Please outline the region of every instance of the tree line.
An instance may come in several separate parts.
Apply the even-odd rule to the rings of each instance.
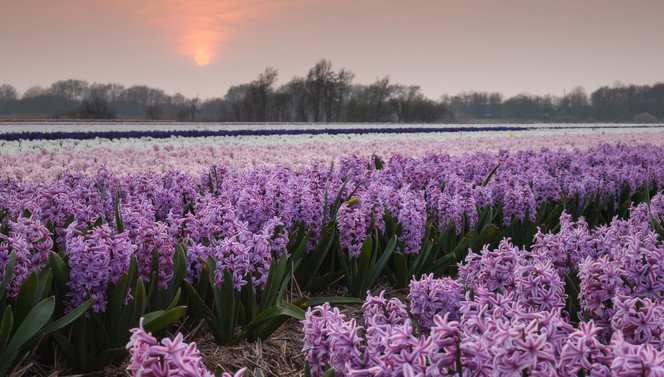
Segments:
[[[601,87],[589,95],[579,86],[561,97],[522,94],[506,99],[498,92],[466,92],[433,100],[425,97],[419,86],[393,83],[387,75],[368,85],[354,83],[355,74],[346,68],[334,69],[330,60],[321,59],[304,76],[296,77],[277,87],[278,71],[271,67],[266,68],[254,81],[230,87],[224,96],[210,99],[188,98],[181,94],[169,95],[162,90],[142,85],[126,86],[110,83],[91,83],[73,79],[57,81],[47,88],[31,87],[20,96],[11,84],[0,84],[0,117],[7,119],[111,119],[243,122],[383,122],[416,123],[491,121],[612,122],[654,122],[664,119],[664,83],[637,86],[618,84]]]
[[[664,83],[657,83],[653,85],[627,85],[618,82],[612,86],[603,86],[588,95],[583,87],[577,87],[560,97],[549,95],[541,96],[525,94],[520,94],[504,100],[502,94],[497,92],[465,92],[452,97],[444,96],[441,101],[455,114],[458,121],[473,119],[495,119],[511,121],[537,121],[566,123],[583,122],[625,122],[652,123],[664,120]]]

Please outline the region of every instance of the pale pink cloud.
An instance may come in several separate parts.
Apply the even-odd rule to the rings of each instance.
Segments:
[[[270,1],[262,0],[194,0],[184,1],[176,0],[118,0],[115,5],[136,22],[144,23],[153,29],[152,37],[172,45],[173,52],[197,61],[202,57],[206,57],[213,61],[221,59],[224,42],[237,37],[236,30],[239,25],[246,22],[259,22],[266,17],[277,17],[279,12],[291,11],[294,6],[303,2],[295,0]]]

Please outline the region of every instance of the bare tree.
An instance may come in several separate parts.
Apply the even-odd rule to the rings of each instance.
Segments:
[[[82,101],[87,93],[89,85],[87,81],[70,79],[68,80],[63,80],[55,82],[52,84],[48,91],[53,95],[69,101]]]
[[[330,81],[332,80],[333,72],[331,69],[331,61],[322,58],[308,73],[306,78],[305,85],[307,90],[312,113],[313,121],[316,122],[320,121],[321,109],[327,87],[331,86]]]
[[[134,102],[141,105],[146,106],[150,104],[150,94],[151,88],[144,85],[135,85],[125,89],[122,93],[122,99],[129,102]]]
[[[290,101],[290,106],[293,116],[293,120],[299,122],[306,122],[308,119],[307,105],[308,101],[308,94],[305,79],[300,77],[294,77],[290,82],[285,85],[285,91],[289,93]]]
[[[9,101],[18,99],[18,95],[15,87],[9,84],[4,84],[0,85],[0,101]]]
[[[248,115],[252,121],[266,121],[268,117],[268,108],[269,102],[274,92],[273,86],[277,79],[278,71],[271,67],[267,67],[264,72],[260,74],[258,78],[249,84],[244,100]]]
[[[370,99],[371,103],[375,110],[375,117],[374,121],[377,122],[383,120],[381,115],[384,105],[388,100],[390,96],[392,89],[389,82],[389,76],[385,76],[385,77],[381,79],[377,79],[374,83],[369,86]]]
[[[99,97],[94,97],[91,99],[84,99],[81,104],[78,110],[78,114],[80,118],[85,119],[111,119],[116,117],[115,110],[108,102],[106,99]]]
[[[244,100],[247,94],[249,84],[243,84],[241,85],[233,86],[229,88],[224,98],[231,108],[231,112],[235,121],[241,121],[244,119],[243,116]]]
[[[336,98],[337,84],[337,77],[336,72],[330,71],[329,75],[323,83],[323,90],[321,98],[321,105],[324,111],[325,119],[326,122],[331,122],[332,118],[332,110],[335,104],[337,97]]]
[[[336,121],[340,121],[343,105],[344,103],[350,95],[351,91],[352,80],[354,79],[355,75],[353,72],[342,67],[336,75],[336,86],[335,84],[336,92]]]
[[[46,91],[43,87],[39,86],[34,86],[29,88],[23,93],[22,98],[22,99],[26,99],[33,98],[40,96],[46,93]]]
[[[410,122],[413,103],[415,100],[423,97],[420,91],[420,87],[415,85],[407,86],[396,84],[392,86],[392,97],[390,101],[398,122]]]
[[[277,82],[278,72],[274,67],[267,67],[264,72],[259,75],[258,79],[254,81],[250,87],[250,91],[255,97],[258,106],[257,121],[266,121],[268,116],[268,105],[270,98],[274,92],[273,85]]]
[[[191,121],[195,120],[200,102],[199,96],[185,101],[185,103],[179,105],[176,111],[176,118],[181,121]]]

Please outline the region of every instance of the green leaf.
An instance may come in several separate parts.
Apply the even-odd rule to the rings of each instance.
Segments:
[[[194,288],[188,281],[184,280],[183,284],[192,304],[192,311],[198,313],[206,321],[218,343],[222,344],[226,341],[223,336],[223,331],[221,327],[220,322],[216,317],[213,312],[206,304]]]
[[[49,260],[48,264],[52,270],[53,276],[53,283],[55,292],[57,297],[64,297],[68,291],[67,283],[70,278],[69,273],[69,269],[61,257],[55,252],[51,251],[49,255]]]
[[[20,288],[16,298],[15,311],[14,315],[18,326],[34,307],[34,301],[38,287],[39,282],[37,274],[35,272],[31,272],[24,280]]]
[[[101,227],[99,226],[103,225],[104,221],[101,215],[100,218],[99,216],[95,222],[94,221],[93,228]]]
[[[267,321],[268,323],[258,324],[259,331],[257,333],[257,338],[263,340],[267,339],[287,321],[291,316],[285,314],[283,315],[279,315]],[[292,306],[302,309],[306,308],[306,303],[308,298],[305,296],[292,303]],[[254,329],[249,331],[254,332]]]
[[[280,283],[286,279],[290,279],[290,274],[287,274],[287,267],[288,267],[286,255],[282,255],[278,261],[272,260],[265,287],[261,297],[258,310],[261,311],[274,304],[278,304],[276,301],[278,292],[280,287]]]
[[[372,257],[373,245],[372,241],[372,237],[366,237],[366,238],[361,247],[356,274],[355,279],[354,277],[355,282],[362,281],[364,277],[366,277],[368,273]]]
[[[222,323],[222,328],[224,329],[225,339],[232,340],[235,330],[239,313],[239,305],[240,305],[238,297],[240,292],[236,290],[233,284],[232,274],[230,269],[224,269],[224,285],[220,288],[214,288],[215,298],[216,315]]]
[[[225,372],[223,368],[219,365],[217,365],[214,370],[214,376],[217,377],[223,377],[223,373]],[[211,181],[210,184],[211,186]]]
[[[160,266],[159,255],[158,248],[155,247],[152,252],[150,280],[147,292],[147,298],[150,299],[153,297],[153,293],[158,289],[158,285],[159,273],[158,273]]]
[[[300,286],[309,291],[314,291],[309,286],[316,276],[323,262],[328,254],[335,239],[336,233],[334,226],[328,225],[321,233],[316,249],[309,254],[306,262],[302,264],[306,268],[295,271],[296,277]]]
[[[647,206],[649,216],[651,224],[653,230],[659,234],[660,239],[664,239],[664,229],[658,220],[654,217],[652,213],[650,196],[649,189],[649,185],[645,185],[643,189],[644,196],[644,200]]]
[[[239,297],[240,293],[234,287],[230,269],[224,269],[223,273],[224,283],[220,286],[216,286],[216,262],[210,255],[207,260],[207,264],[209,269],[208,277],[211,285],[214,298],[214,312],[216,317],[220,324],[219,328],[221,331],[221,340],[217,340],[223,345],[230,345],[233,340],[233,335],[236,327],[240,309]]]
[[[179,301],[181,296],[181,288],[178,288],[171,302],[166,309],[167,310],[169,310],[175,307]]]
[[[82,317],[83,320],[91,324],[92,335],[88,337],[88,341],[93,340],[93,344],[98,348],[102,349],[106,349],[112,347],[109,332],[104,324],[100,318],[101,314],[91,312],[88,317]]]
[[[114,208],[115,216],[117,231],[119,233],[123,233],[124,231],[124,223],[122,217],[120,206],[120,204],[119,187],[117,187],[115,191],[115,198]]]
[[[327,222],[328,202],[329,184],[331,180],[334,164],[335,163],[332,163],[328,175],[326,182],[326,186],[324,194],[323,210],[323,214],[321,227],[325,228],[324,227]]]
[[[76,363],[76,355],[73,347],[69,340],[63,335],[61,331],[57,331],[52,336],[58,346],[60,351],[65,355],[65,357],[73,363]]]
[[[485,227],[482,230],[479,234],[473,234],[473,238],[470,242],[470,248],[475,252],[479,251],[483,246],[489,244],[493,244],[497,239],[500,235],[500,229],[494,224],[490,224]]]
[[[340,255],[339,260],[342,272],[345,278],[346,282],[346,286],[350,288],[355,286],[355,281],[356,275],[353,271],[357,269],[352,267],[353,264],[357,264],[357,260],[349,260],[345,255]],[[309,291],[314,291],[310,288],[308,288]]]
[[[498,168],[502,165],[502,161],[501,163],[498,163],[491,171],[488,175],[483,182],[482,186],[485,187],[486,187],[490,180],[496,172]]]
[[[5,272],[1,283],[0,284],[0,298],[4,296],[14,271],[17,256],[15,250],[12,250],[10,254],[9,259],[5,268]]]
[[[13,315],[11,306],[8,306],[5,310],[3,315],[2,322],[0,322],[0,354],[4,350],[7,344],[13,325]]]
[[[307,305],[310,307],[318,306],[328,302],[335,305],[363,305],[365,302],[365,300],[359,298],[353,297],[313,297],[308,300]]]
[[[258,336],[261,340],[265,340],[268,338],[288,320],[288,319],[293,318],[301,320],[304,319],[305,312],[300,308],[296,306],[289,303],[283,303],[284,307],[289,308],[286,313],[275,317],[270,320],[265,324],[261,326],[258,332]]]
[[[212,177],[211,173],[208,173],[208,188],[210,193],[214,193],[214,187],[212,181]]]
[[[17,330],[14,336],[0,356],[0,376],[4,376],[15,361],[16,358],[23,347],[30,342],[33,337],[38,333],[51,317],[55,306],[55,298],[52,296],[45,299],[35,306],[27,315]]]
[[[137,280],[135,292],[134,297],[134,311],[130,326],[133,327],[137,326],[141,317],[144,315],[146,308],[146,300],[145,287],[141,278],[138,278]]]
[[[397,288],[404,288],[408,286],[408,282],[412,277],[412,275],[408,269],[405,256],[403,253],[399,252],[394,254],[394,265],[397,282]]]
[[[383,169],[383,162],[378,156],[374,156],[374,164],[376,168],[376,170],[380,170]]]
[[[119,313],[114,311],[106,313],[107,325],[113,336],[112,346],[118,346],[127,343],[129,336],[129,330],[136,327],[140,318],[144,312],[144,307],[141,308],[145,301],[144,292],[144,286],[140,292],[138,287],[139,283],[137,262],[136,258],[133,254],[130,259],[129,271],[126,275],[126,286],[122,290],[117,284],[109,295],[112,301],[109,307],[115,309],[115,304]],[[131,289],[132,297],[128,297]],[[125,279],[121,276],[121,280]]]
[[[561,201],[551,210],[547,218],[543,222],[546,227],[550,229],[554,227],[556,223],[558,223],[561,215],[564,209],[564,205]]]
[[[544,221],[544,217],[545,217],[549,210],[550,204],[547,200],[546,202],[542,203],[536,212],[536,218],[535,222],[536,224],[540,224]]]
[[[95,298],[90,298],[85,302],[78,307],[57,320],[45,326],[42,332],[45,334],[49,334],[59,330],[71,324],[88,310],[92,306],[95,301]]]
[[[311,228],[304,236],[300,241],[295,251],[296,252],[293,252],[291,256],[291,260],[296,264],[300,262],[303,255],[306,250],[306,247],[311,236],[312,232]]]
[[[285,302],[280,306],[275,305],[258,314],[246,327],[246,329],[250,329],[256,326],[261,323],[271,319],[278,316],[285,315],[301,320],[305,319],[304,318],[305,312],[301,308],[289,303]]]
[[[164,311],[161,310],[154,312],[149,313],[144,316],[143,328],[148,332],[154,332],[160,330],[165,327],[173,323],[186,314],[187,308],[186,306],[180,306]]]
[[[476,229],[482,229],[493,221],[493,214],[494,210],[493,206],[489,205],[486,205],[481,211],[478,216],[478,220],[475,226]]]
[[[251,284],[247,284],[241,287],[240,294],[238,301],[236,326],[242,328],[248,324],[256,315],[257,311],[257,303],[256,292],[253,291]],[[243,339],[245,335],[249,342],[253,342],[256,340],[256,336],[255,332],[245,332]],[[232,332],[235,334],[235,330]]]
[[[175,248],[174,259],[174,268],[173,266],[174,275],[171,281],[176,284],[180,282],[182,278],[186,278],[186,270],[187,266],[186,255],[186,246],[180,241]]]
[[[382,254],[380,258],[376,263],[370,270],[365,286],[369,288],[373,286],[382,272],[395,249],[397,240],[397,236],[393,235]]]
[[[112,364],[120,358],[125,356],[127,352],[125,346],[114,348],[106,349],[101,352],[92,359],[88,367],[89,371],[97,371],[102,369],[106,366]]]
[[[49,292],[51,287],[52,277],[52,272],[51,268],[43,268],[38,275],[38,280],[37,289],[35,292],[35,296],[33,302],[33,306],[37,305]]]
[[[310,364],[308,360],[305,360],[304,377],[311,377],[311,369]]]
[[[345,275],[341,272],[329,272],[317,279],[308,285],[308,290],[312,292],[316,292],[328,287],[335,282],[341,279]]]
[[[122,274],[116,285],[112,287],[109,293],[110,300],[109,300],[106,312],[109,324],[108,326],[109,330],[114,334],[115,343],[120,335],[120,324],[122,321],[122,311],[127,294],[128,274]]]
[[[435,261],[432,265],[426,267],[426,271],[431,272],[435,274],[443,273],[447,269],[449,265],[457,262],[461,259],[461,255],[466,251],[472,238],[472,234],[470,232],[464,236],[464,237],[457,245],[454,249]]]
[[[426,267],[432,264],[436,258],[440,250],[440,243],[437,243],[434,249],[434,244],[432,240],[428,239],[423,245],[420,252],[412,259],[409,267],[407,263],[403,265],[409,269],[408,273],[412,276],[420,276]],[[403,267],[397,265],[396,254],[395,256],[395,272],[400,273],[396,270]],[[404,263],[406,262],[404,255]]]

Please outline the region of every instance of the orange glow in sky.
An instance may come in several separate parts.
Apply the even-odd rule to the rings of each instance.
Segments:
[[[196,64],[203,66],[218,60],[223,42],[233,38],[236,26],[253,18],[258,18],[270,13],[270,9],[287,5],[290,1],[240,0],[145,0],[138,2],[127,0],[123,0],[127,5],[126,9],[132,9],[131,13],[140,21],[153,27],[161,39],[172,45],[176,53],[193,60]]]
[[[194,58],[195,61],[197,65],[202,66],[203,66],[207,65],[210,61],[210,57],[207,51],[199,51]]]

